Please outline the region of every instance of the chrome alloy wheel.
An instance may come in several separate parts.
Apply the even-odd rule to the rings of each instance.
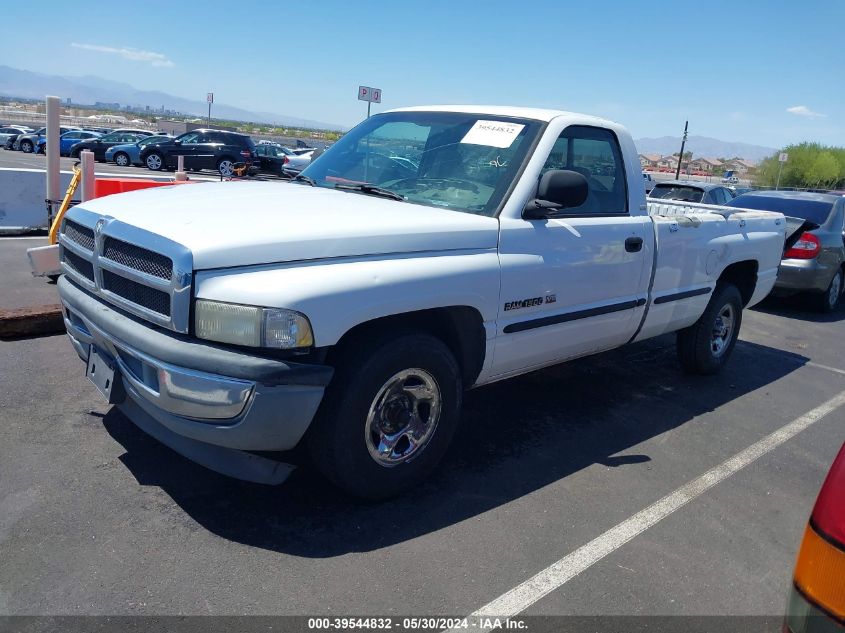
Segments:
[[[128,157],[124,154],[120,153],[115,158],[115,163],[119,166],[127,166],[129,165],[129,161]]]
[[[730,304],[725,304],[719,312],[715,320],[711,337],[710,346],[714,357],[720,357],[725,351],[729,345],[733,331],[735,322],[734,307]]]
[[[146,159],[146,164],[149,169],[157,171],[162,168],[162,161],[161,157],[157,154],[150,154]]]
[[[234,175],[234,163],[227,159],[225,159],[220,162],[218,166],[219,172],[222,176],[227,177]]]
[[[411,460],[422,452],[434,435],[440,415],[442,399],[439,386],[431,373],[419,368],[413,368],[398,372],[381,387],[370,406],[365,427],[365,439],[370,456],[382,467],[393,467]]]

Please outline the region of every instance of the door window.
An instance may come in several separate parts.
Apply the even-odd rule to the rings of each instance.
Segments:
[[[564,209],[556,213],[568,215],[619,214],[628,214],[626,176],[620,148],[615,135],[610,130],[585,126],[570,126],[564,130],[555,143],[543,168],[542,174],[551,169],[561,169],[575,171],[583,175],[587,179],[589,193],[586,201],[580,207]]]
[[[200,135],[197,133],[188,133],[179,137],[178,140],[180,140],[183,145],[196,144]]]

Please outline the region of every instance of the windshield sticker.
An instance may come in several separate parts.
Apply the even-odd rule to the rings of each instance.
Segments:
[[[483,120],[478,120],[463,138],[460,142],[466,144],[472,144],[500,148],[506,148],[510,147],[518,135],[525,126],[522,124]]]

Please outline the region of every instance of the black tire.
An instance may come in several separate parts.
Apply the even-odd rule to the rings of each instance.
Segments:
[[[336,486],[357,497],[374,500],[391,497],[419,483],[429,475],[444,456],[459,422],[462,394],[460,371],[452,353],[442,341],[425,333],[398,333],[375,340],[371,337],[350,342],[333,363],[338,368],[307,436],[308,449],[317,468]],[[427,415],[416,406],[417,418],[411,414],[406,402],[415,400],[406,389],[420,388],[431,391],[426,379],[434,379],[434,392],[439,398],[439,415],[435,415],[435,400],[429,401],[428,420],[418,423]],[[395,438],[407,433],[395,443],[396,448],[377,457],[371,454],[382,431]],[[408,439],[408,430],[412,425],[426,433],[415,450]],[[387,384],[404,386],[391,396]],[[371,433],[366,433],[371,413],[373,418]],[[393,433],[383,426],[392,424],[399,430]],[[412,372],[408,378],[395,380],[406,372]]]
[[[118,152],[112,157],[116,165],[126,167],[131,165],[130,156],[124,152]]]
[[[840,303],[842,297],[843,285],[843,275],[841,267],[833,277],[826,291],[815,296],[817,310],[823,313],[830,313],[836,310]]]
[[[144,159],[145,166],[149,169],[153,171],[160,171],[165,168],[165,164],[163,156],[157,152],[150,152]]]
[[[704,312],[695,324],[677,332],[677,351],[680,362],[686,372],[691,374],[710,375],[719,372],[727,362],[733,350],[741,327],[743,302],[740,292],[734,285],[727,283],[718,283]],[[723,331],[729,315],[731,320],[728,334]],[[723,337],[717,333],[717,329],[722,330]]]
[[[32,142],[28,140],[25,140],[20,143],[20,150],[25,153],[32,153],[33,151],[33,146]]]

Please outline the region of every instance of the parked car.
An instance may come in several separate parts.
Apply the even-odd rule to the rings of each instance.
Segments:
[[[705,204],[722,205],[733,199],[735,194],[729,189],[721,185],[689,180],[673,180],[656,183],[649,194],[649,198],[678,200],[688,202]]]
[[[26,153],[31,153],[35,151],[39,140],[46,138],[47,130],[45,126],[33,133],[20,135],[14,143],[12,148]],[[60,135],[72,130],[78,130],[81,128],[60,126],[59,129]]]
[[[60,156],[69,156],[72,148],[78,143],[82,141],[102,137],[100,133],[81,130],[71,130],[60,135]],[[36,148],[36,153],[46,153],[46,137],[43,137],[38,140]]]
[[[828,473],[817,498],[809,520],[806,526],[794,569],[783,629],[783,633],[841,633],[845,628],[845,445],[843,445]]]
[[[832,194],[789,191],[754,191],[742,195],[727,203],[727,206],[780,212],[789,217],[803,220],[802,232],[795,243],[785,252],[773,293],[784,296],[806,291],[814,294],[813,300],[819,310],[830,313],[839,304],[845,283],[845,197]]]
[[[236,164],[245,163],[249,172],[253,173],[258,171],[258,158],[255,145],[248,135],[233,132],[207,129],[198,129],[168,140],[149,144],[141,150],[140,159],[150,170],[172,169],[176,168],[179,154],[183,156],[185,169],[214,169],[224,176],[233,176]]]
[[[30,133],[33,131],[29,128],[22,129],[14,126],[5,126],[0,128],[0,145],[6,146],[5,145],[9,138],[13,136],[17,139],[17,135]]]
[[[724,174],[721,180],[722,183],[729,184],[739,184],[739,179],[733,170],[727,170]]]
[[[137,165],[141,166],[144,164],[140,158],[141,150],[147,145],[166,141],[174,137],[168,135],[155,135],[148,136],[134,143],[123,144],[113,146],[107,149],[105,153],[105,160],[121,166]]]
[[[105,152],[111,147],[122,144],[134,143],[150,135],[148,132],[128,131],[117,131],[92,139],[80,142],[75,145],[71,148],[70,155],[73,158],[78,158],[81,150],[89,150],[94,152],[95,160],[100,161],[106,161]]]
[[[267,483],[280,483],[289,471],[267,456],[250,454],[247,469],[243,451],[282,451],[304,442],[318,468],[334,483],[355,495],[378,499],[413,488],[432,472],[446,452],[459,422],[462,391],[560,362],[676,331],[680,363],[690,373],[712,374],[726,366],[739,334],[743,310],[767,296],[776,278],[786,227],[781,213],[696,213],[695,228],[678,229],[678,218],[650,214],[641,188],[628,182],[639,157],[631,135],[619,124],[579,114],[515,107],[441,106],[377,113],[354,128],[286,186],[265,182],[166,187],[89,200],[68,210],[59,237],[63,274],[57,282],[69,338],[97,389],[138,426],[205,465]],[[421,156],[415,171],[389,158],[411,149]],[[159,144],[143,148],[163,164],[171,154]],[[685,205],[660,201],[683,215]],[[597,157],[612,167],[596,173]],[[174,153],[189,143],[170,141]]]
[[[260,171],[277,175],[292,177],[299,173],[311,163],[311,158],[297,155],[291,150],[282,146],[267,144],[256,145],[256,152]]]

